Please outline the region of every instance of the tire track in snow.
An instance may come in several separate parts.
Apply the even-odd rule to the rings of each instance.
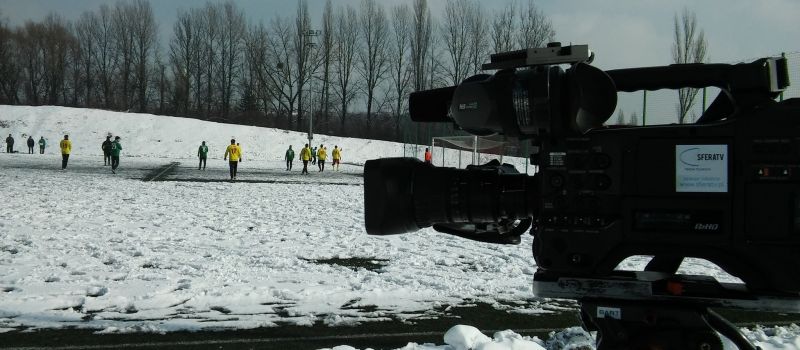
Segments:
[[[154,170],[154,171],[147,175],[142,179],[145,182],[156,181],[160,181],[164,175],[175,167],[181,163],[178,162],[172,162],[162,167]]]

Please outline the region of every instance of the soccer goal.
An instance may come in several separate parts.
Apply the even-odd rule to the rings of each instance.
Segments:
[[[530,164],[526,156],[506,156],[510,154],[527,154],[529,150],[517,143],[507,141],[497,137],[459,136],[442,136],[438,137],[432,137],[430,145],[422,145],[411,143],[404,144],[403,157],[415,157],[419,159],[424,159],[425,148],[431,149],[433,165],[443,167],[464,168],[468,165],[484,164],[495,159],[502,163],[513,164],[520,173],[534,174],[538,169]]]
[[[441,137],[433,137],[431,143],[432,163],[437,166],[463,168],[467,165],[474,164],[482,164],[492,159],[497,159],[502,163],[503,146],[503,142],[486,139],[475,136],[445,136]]]
[[[510,154],[526,154],[529,150],[525,148],[520,149],[520,144],[512,141],[507,141],[501,138],[495,137],[461,136],[447,136],[445,137],[433,137],[431,142],[432,162],[435,166],[464,168],[468,165],[477,165],[484,164],[492,160],[497,160],[501,163],[507,163],[515,166],[520,173],[532,174],[536,172],[537,168],[530,165],[528,158],[523,156],[506,156]]]

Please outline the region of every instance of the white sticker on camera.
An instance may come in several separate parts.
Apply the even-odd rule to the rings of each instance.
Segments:
[[[597,310],[597,314],[596,318],[600,319],[605,318],[621,320],[621,309],[619,308],[605,307],[598,307]]]
[[[676,145],[675,159],[676,169],[676,192],[728,192],[728,145]]]

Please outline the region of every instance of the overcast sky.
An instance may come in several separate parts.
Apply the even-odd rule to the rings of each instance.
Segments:
[[[673,38],[673,17],[685,7],[695,13],[708,41],[708,62],[734,63],[766,56],[800,51],[800,0],[540,0],[535,3],[552,19],[556,32],[556,40],[566,44],[588,44],[597,55],[593,65],[606,69],[670,64]],[[83,11],[95,10],[103,3],[114,4],[117,0],[0,0],[1,15],[13,25],[21,24],[28,20],[40,20],[52,11],[70,20],[77,19]],[[233,0],[246,14],[251,22],[268,21],[276,16],[294,16],[297,2],[293,0]],[[164,48],[172,36],[172,26],[179,10],[204,6],[206,0],[157,0],[151,2],[160,27],[159,31]],[[648,123],[674,123],[675,93],[662,89],[648,99]],[[620,93],[618,106],[628,112],[641,110],[643,106],[641,93]],[[325,0],[307,0],[315,23],[319,22]],[[489,16],[512,0],[480,1]],[[428,0],[434,16],[439,17],[447,0]],[[357,6],[361,0],[332,0],[335,6],[346,4]],[[378,0],[386,6],[412,2],[412,0]],[[796,75],[792,75],[794,80],[800,81]]]
[[[556,40],[566,43],[587,43],[597,54],[595,65],[605,69],[650,65],[669,64],[671,59],[672,23],[674,14],[686,7],[697,14],[699,25],[705,30],[709,43],[709,61],[729,62],[785,52],[800,51],[800,1],[796,0],[621,0],[617,1],[575,0],[544,0],[535,2],[553,21],[556,31]],[[54,11],[71,20],[77,18],[83,11],[94,10],[102,3],[114,4],[116,0],[0,0],[1,13],[13,26],[29,19],[38,20]],[[233,0],[244,10],[251,21],[266,21],[277,15],[294,15],[296,2],[291,0]],[[151,2],[159,22],[162,42],[171,37],[173,23],[179,9],[203,6],[207,1],[189,1],[161,0]],[[325,0],[307,0],[314,18],[319,18]],[[488,13],[503,6],[509,0],[481,1]],[[446,0],[428,0],[435,17],[441,12]],[[352,4],[357,6],[360,0],[334,0],[334,4]],[[412,0],[381,0],[382,4],[409,3]]]

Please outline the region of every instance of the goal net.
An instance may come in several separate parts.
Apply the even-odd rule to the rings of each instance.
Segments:
[[[472,164],[477,165],[484,164],[492,160],[497,160],[501,163],[508,163],[513,165],[522,173],[534,172],[528,165],[527,158],[505,156],[508,154],[519,154],[518,145],[513,142],[509,142],[497,137],[455,136],[447,136],[445,137],[433,137],[431,142],[432,162],[435,166],[462,168]]]

